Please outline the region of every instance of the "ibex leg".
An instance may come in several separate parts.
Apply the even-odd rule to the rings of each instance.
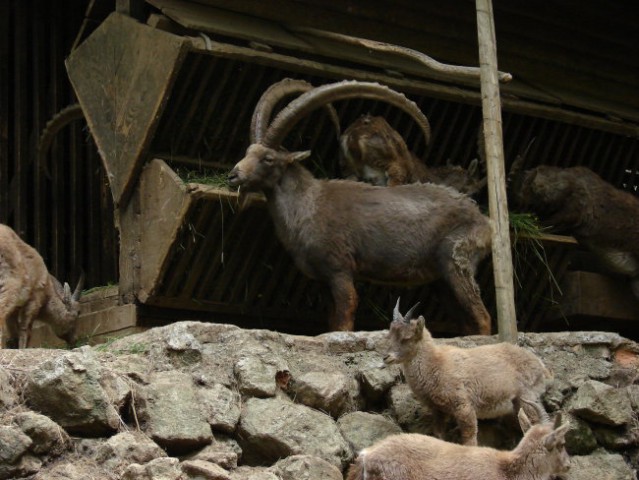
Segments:
[[[354,328],[354,321],[355,313],[358,303],[358,296],[351,277],[342,275],[332,279],[330,286],[333,299],[333,309],[329,321],[329,327],[331,331],[352,331]]]

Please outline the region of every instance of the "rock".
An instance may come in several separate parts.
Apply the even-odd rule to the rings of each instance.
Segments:
[[[341,372],[332,372],[312,371],[304,374],[299,377],[295,377],[292,386],[291,391],[295,401],[305,405],[328,413],[334,417],[338,417],[347,411],[352,410],[353,408],[355,393],[357,386],[354,380]]]
[[[377,441],[389,435],[402,433],[401,427],[382,415],[363,412],[354,412],[343,416],[338,421],[338,426],[343,436],[349,444],[354,455],[363,449],[373,444]]]
[[[166,457],[155,459],[144,465],[136,464],[132,464],[127,468],[122,477],[122,480],[186,480],[186,476],[181,470],[178,458]]]
[[[154,459],[167,456],[166,452],[163,450],[146,435],[141,432],[124,432],[111,437],[98,448],[94,456],[96,462],[108,470],[113,471],[127,466],[132,463],[144,464]]]
[[[22,455],[26,453],[31,446],[33,441],[18,428],[13,426],[0,426],[0,465],[10,465],[15,464]]]
[[[52,420],[45,416],[31,411],[17,413],[13,420],[16,425],[33,441],[30,450],[36,454],[40,455],[44,454],[59,455],[71,446],[71,442],[69,437],[65,430]]]
[[[202,355],[202,345],[187,329],[187,324],[178,324],[173,328],[166,330],[166,335],[165,340],[168,357],[172,360],[174,364],[181,366],[186,365],[190,365],[200,362]]]
[[[13,382],[12,375],[6,370],[0,367],[0,411],[5,411],[9,409],[18,404],[19,399],[16,391],[13,386]]]
[[[41,469],[31,480],[86,480],[90,479],[111,480],[116,480],[116,475],[105,470],[96,465],[93,461],[82,458],[76,458],[72,457]]]
[[[335,423],[330,417],[308,407],[277,398],[267,399],[250,398],[244,404],[238,430],[238,437],[244,453],[244,461],[249,465],[262,462],[271,463],[281,458],[297,454],[305,454],[318,456],[341,469],[350,458],[350,448],[339,432]]]
[[[293,455],[277,462],[271,469],[282,480],[343,480],[342,473],[337,467],[318,457],[307,455]]]
[[[110,403],[115,406],[118,411],[122,411],[130,397],[131,393],[131,389],[130,380],[128,380],[123,375],[110,371],[104,371],[100,379],[100,383],[105,391]]]
[[[258,467],[254,468],[250,467],[239,467],[239,468],[231,472],[230,473],[231,480],[281,480],[278,476],[269,469],[265,467]]]
[[[360,383],[363,394],[368,400],[374,403],[380,401],[396,381],[399,374],[399,370],[395,368],[390,368],[383,366],[367,368],[359,371],[357,377]]]
[[[621,427],[607,427],[598,425],[593,427],[593,431],[599,445],[607,449],[617,451],[626,449],[639,444],[639,428],[635,425],[629,425]]]
[[[577,391],[569,401],[567,406],[567,410],[577,416],[585,420],[606,425],[619,426],[627,424],[631,421],[632,415],[632,410],[629,397],[626,390],[618,389],[597,381],[591,380],[582,384]]]
[[[618,454],[609,454],[604,451],[600,451],[595,454],[587,456],[575,456],[571,457],[571,467],[568,473],[563,476],[564,480],[637,480],[635,473],[625,462],[622,456]]]
[[[558,349],[550,352],[543,356],[544,363],[554,374],[556,381],[565,382],[571,386],[576,388],[584,382],[590,379],[603,380],[609,377],[611,369],[611,363],[603,359],[584,354],[583,350],[580,346],[576,346],[569,350],[565,349]]]
[[[240,407],[241,399],[239,394],[220,384],[215,384],[210,388],[206,388],[198,389],[198,396],[205,416],[212,429],[228,433],[232,433],[235,429],[240,417]]]
[[[236,376],[238,380],[240,391],[243,395],[264,398],[275,396],[277,390],[276,377],[278,371],[283,371],[288,370],[287,364],[282,360],[278,358],[269,359],[269,361],[265,361],[257,355],[253,357],[243,357],[235,363],[234,370]]]
[[[417,400],[407,384],[398,384],[391,388],[389,395],[389,405],[399,425],[405,430],[412,433],[433,434],[433,412],[427,407]]]
[[[570,427],[565,436],[567,452],[571,455],[586,455],[597,449],[597,441],[593,432],[588,423],[572,415],[567,415],[564,421],[568,421],[570,423]]]
[[[215,438],[212,444],[208,445],[197,452],[187,457],[190,460],[201,460],[216,464],[227,470],[231,470],[237,468],[238,460],[241,455],[241,449],[237,452],[236,448],[229,442],[218,442]],[[238,450],[240,446],[236,444]]]
[[[630,400],[631,406],[634,411],[639,412],[639,385],[631,385],[627,387],[627,389],[628,395]]]
[[[175,371],[159,372],[153,376],[150,385],[141,388],[141,393],[137,395],[137,416],[144,426],[143,431],[162,447],[173,453],[184,453],[194,450],[210,443],[213,437],[210,426],[201,411],[198,397],[190,375]]]
[[[84,348],[44,362],[34,369],[28,377],[26,388],[26,397],[29,405],[35,410],[49,417],[72,434],[95,436],[111,433],[118,428],[120,419],[118,413],[111,403],[100,383],[101,368],[90,348]]]
[[[190,476],[189,478],[208,480],[230,480],[230,476],[228,472],[217,464],[208,462],[203,460],[186,460],[181,463],[183,472]]]

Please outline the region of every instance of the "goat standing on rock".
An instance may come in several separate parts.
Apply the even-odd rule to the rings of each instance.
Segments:
[[[56,335],[71,344],[75,341],[76,325],[80,307],[79,300],[82,288],[83,278],[82,276],[73,294],[67,282],[63,286],[49,273],[41,256],[36,250],[22,240],[10,227],[0,224],[0,332],[2,336],[2,347],[15,346],[26,349],[32,329],[34,320],[38,319],[50,325]]]
[[[401,94],[376,83],[345,81],[314,88],[290,103],[275,118],[265,132],[251,132],[253,144],[229,174],[229,184],[250,191],[263,191],[278,237],[303,273],[330,286],[334,305],[329,321],[331,330],[352,330],[358,299],[354,283],[356,277],[384,283],[410,285],[423,284],[443,276],[474,323],[467,331],[482,334],[491,334],[490,317],[482,301],[474,277],[477,265],[490,251],[491,234],[489,222],[471,199],[450,188],[431,184],[414,184],[392,188],[378,187],[345,180],[322,180],[314,178],[299,162],[309,156],[310,152],[287,152],[280,144],[296,122],[311,111],[330,102],[358,97],[384,101],[397,106],[423,122],[425,118],[417,106]]]
[[[567,472],[570,467],[570,460],[565,448],[565,435],[569,427],[567,423],[562,425],[560,415],[556,416],[554,425],[547,416],[541,416],[539,423],[533,425],[522,408],[517,414],[524,436],[517,446],[511,451],[500,451],[489,447],[466,446],[450,443],[426,435],[414,434],[400,434],[387,437],[376,444],[361,451],[349,470],[345,480],[551,480],[555,475]]]
[[[467,348],[436,344],[425,326],[424,317],[411,318],[416,306],[410,309],[406,316],[401,316],[398,299],[389,331],[389,352],[385,359],[387,364],[400,363],[407,382],[417,399],[437,412],[453,417],[460,429],[462,444],[477,445],[478,418],[494,418],[518,411],[522,401],[534,403],[542,409],[539,398],[545,390],[552,375],[537,356],[522,347],[506,343]]]

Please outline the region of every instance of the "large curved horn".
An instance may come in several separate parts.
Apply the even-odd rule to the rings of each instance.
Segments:
[[[521,397],[521,402],[532,407],[535,411],[537,415],[537,423],[543,424],[546,423],[550,423],[550,418],[547,412],[543,408],[537,401],[532,401]]]
[[[418,302],[412,307],[411,307],[404,317],[405,321],[409,323],[412,318],[413,314],[417,308],[420,304],[420,302]]]
[[[297,94],[303,94],[315,88],[313,85],[303,80],[286,78],[271,85],[261,96],[254,110],[251,122],[250,133],[250,142],[253,144],[261,142],[267,130],[274,109],[278,102],[287,97]],[[325,106],[327,110],[329,117],[335,128],[338,138],[341,132],[339,118],[333,106],[329,104]]]
[[[430,126],[427,118],[415,103],[411,101],[402,94],[387,87],[373,82],[344,81],[320,86],[302,95],[290,103],[278,114],[270,125],[261,143],[269,148],[278,148],[288,133],[298,121],[320,106],[330,102],[353,98],[364,98],[388,103],[401,109],[412,117],[419,125],[424,135],[426,147],[430,145]]]
[[[74,301],[79,301],[82,290],[84,285],[85,278],[85,274],[86,273],[82,272],[71,298]]]
[[[83,111],[79,103],[73,103],[62,109],[51,118],[46,124],[42,132],[38,142],[36,155],[37,165],[44,170],[47,177],[51,179],[51,175],[49,171],[46,156],[56,135],[68,124],[76,120],[84,118]]]

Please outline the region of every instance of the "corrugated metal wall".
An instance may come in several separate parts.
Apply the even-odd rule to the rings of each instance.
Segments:
[[[111,196],[99,157],[85,123],[79,120],[63,130],[53,144],[45,165],[36,165],[35,152],[38,138],[48,119],[56,112],[75,100],[63,62],[75,42],[90,0],[51,1],[41,0],[6,0],[0,3],[0,221],[13,227],[21,237],[41,253],[51,272],[62,280],[76,281],[82,269],[87,273],[87,286],[101,285],[117,280],[117,235],[114,227]]]

